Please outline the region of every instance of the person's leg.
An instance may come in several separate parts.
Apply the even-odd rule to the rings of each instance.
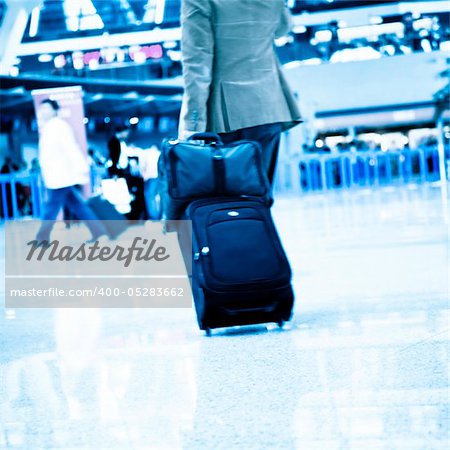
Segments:
[[[65,204],[70,211],[80,220],[86,221],[86,225],[87,225],[92,235],[92,238],[95,239],[108,233],[105,227],[88,205],[79,192],[74,186],[68,188],[68,192]]]
[[[50,238],[50,234],[54,224],[59,212],[63,206],[68,192],[68,188],[62,188],[60,189],[48,189],[47,194],[48,198],[43,207],[42,223],[36,238],[39,242],[47,240],[47,242]]]
[[[224,143],[227,144],[240,140],[245,140],[256,141],[261,145],[262,151],[263,166],[265,169],[272,187],[275,173],[278,155],[280,140],[282,129],[282,124],[277,123],[245,128],[228,133],[221,133],[220,135]]]
[[[141,177],[129,175],[125,177],[127,184],[129,192],[134,198],[130,203],[131,211],[126,214],[127,219],[134,221],[138,221],[145,217],[146,213],[146,209],[144,187],[144,181]]]
[[[219,133],[219,135],[221,138],[224,144],[229,144],[231,143],[242,139],[241,132],[241,130],[238,130],[234,131],[226,133]]]
[[[270,154],[271,152],[271,157],[268,170],[268,175],[269,181],[273,189],[275,176],[278,160],[279,151],[281,138],[281,130],[278,135],[274,135],[272,139],[270,144],[267,146],[271,148]]]
[[[278,156],[282,128],[281,124],[269,124],[243,129],[242,132],[243,139],[257,142],[261,145],[262,153],[263,165],[266,171],[271,186],[273,187],[274,178],[275,174]]]
[[[158,205],[157,199],[158,189],[158,178],[150,178],[145,183],[145,199],[147,210],[147,214],[149,219],[156,220],[160,219],[160,211]]]

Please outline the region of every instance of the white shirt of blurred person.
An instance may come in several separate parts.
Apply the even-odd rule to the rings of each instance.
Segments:
[[[146,180],[158,178],[158,161],[161,153],[157,146],[154,145],[148,149],[140,151],[138,155],[139,157],[139,165],[141,174],[145,182]]]
[[[47,200],[44,205],[43,210],[42,223],[36,238],[40,242],[49,241],[53,225],[61,209],[65,207],[79,220],[85,220],[92,235],[92,240],[96,240],[107,232],[104,226],[89,207],[76,187],[78,185],[84,185],[89,183],[89,165],[87,157],[82,151],[77,143],[75,135],[70,125],[58,116],[59,105],[55,100],[47,99],[42,101],[38,109],[38,116],[41,123],[39,142],[39,159],[43,181],[47,189]]]
[[[57,189],[70,186],[89,184],[89,175],[90,171],[88,158],[83,153],[78,144],[73,130],[69,123],[58,116],[59,105],[54,109],[57,103],[52,104],[51,101],[43,101],[38,110],[39,119],[43,124],[40,129],[39,146],[39,159],[44,183],[47,188],[52,189]]]
[[[126,169],[128,167],[129,163],[129,159],[127,159],[131,156],[134,156],[133,147],[131,147],[127,144],[126,140],[120,140],[121,151],[118,164],[118,167],[122,169]]]

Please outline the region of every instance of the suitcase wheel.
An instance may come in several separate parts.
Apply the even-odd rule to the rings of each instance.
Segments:
[[[277,323],[278,327],[281,329],[283,328],[285,321],[283,320],[279,320]]]
[[[211,336],[211,329],[209,328],[205,328],[205,335],[209,337]]]

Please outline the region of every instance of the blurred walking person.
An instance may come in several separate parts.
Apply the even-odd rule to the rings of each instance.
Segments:
[[[118,177],[120,178],[125,176],[128,165],[127,143],[130,133],[130,129],[125,126],[119,126],[114,130],[114,135],[109,138],[107,145],[108,146],[109,160],[111,165],[108,168],[108,174],[112,177]]]
[[[145,199],[148,219],[154,220],[158,220],[161,218],[161,214],[159,198],[158,161],[161,153],[156,146],[153,146],[149,149],[141,152],[139,158],[139,163],[141,174],[144,180],[145,186]]]
[[[274,49],[274,39],[288,34],[290,26],[290,14],[283,0],[182,0],[182,39],[183,73],[185,90],[181,112],[179,132],[180,139],[186,139],[195,132],[218,132],[225,143],[245,139],[259,142],[263,150],[263,160],[271,185],[273,183],[281,132],[301,122],[297,103],[284,77]]]
[[[90,170],[88,161],[77,143],[74,133],[70,125],[58,115],[59,105],[55,100],[46,99],[42,101],[38,109],[38,114],[42,124],[39,142],[39,159],[43,181],[47,189],[48,198],[44,206],[43,221],[37,236],[38,242],[49,241],[52,228],[60,210],[65,207],[79,220],[85,220],[94,240],[107,233],[104,226],[89,207],[76,186],[89,184]]]

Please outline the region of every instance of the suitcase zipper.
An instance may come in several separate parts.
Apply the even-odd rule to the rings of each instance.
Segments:
[[[220,288],[225,291],[233,291],[240,288],[244,286],[251,289],[256,287],[259,290],[263,288],[267,288],[272,286],[278,286],[280,282],[269,282],[259,281],[261,282],[245,283],[247,282],[238,283],[234,283],[228,286],[223,284],[219,282]],[[205,271],[205,266],[210,264],[204,259],[210,255],[210,251],[209,247],[203,247],[200,252],[194,252],[194,260],[200,263],[202,267],[202,273],[206,272]],[[215,279],[211,272],[210,268],[206,267],[208,273]],[[291,280],[290,276],[286,281],[289,284]]]
[[[242,287],[251,288],[257,288],[258,291],[264,288],[278,287],[280,282],[241,283],[237,283],[230,285],[224,285],[221,281],[217,282],[216,278],[212,273],[209,267],[209,263],[204,258],[210,255],[210,247],[202,247],[202,251],[194,252],[193,257],[194,261],[200,264],[201,269],[200,269],[202,280],[201,284],[206,285],[204,276],[205,272],[209,273],[212,279],[216,280],[216,286],[220,286],[220,289],[224,291],[234,291]],[[212,199],[198,199],[187,208],[187,216],[189,220],[197,208],[210,203]],[[232,199],[224,197],[214,199],[215,202],[222,201],[224,206],[228,203],[236,204],[237,199]],[[289,275],[286,280],[282,282],[288,284],[291,282],[292,274],[287,260],[284,260],[282,264],[287,266]],[[194,247],[197,247],[197,243],[196,230],[193,228],[192,238]],[[258,205],[265,205],[261,198],[252,198],[253,202]],[[202,252],[203,249],[207,249],[208,251]],[[275,245],[282,245],[279,242]],[[246,202],[249,201],[247,197]],[[241,196],[240,199],[244,199]]]

